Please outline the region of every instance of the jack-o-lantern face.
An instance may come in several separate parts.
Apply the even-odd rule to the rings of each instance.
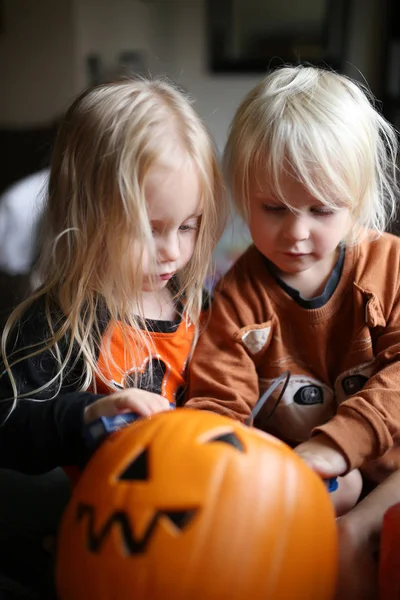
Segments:
[[[111,436],[94,455],[79,481],[63,519],[59,539],[57,563],[57,582],[60,600],[159,600],[172,598],[176,600],[256,600],[279,599],[329,600],[333,597],[337,562],[337,543],[334,510],[324,484],[294,453],[289,447],[268,435],[212,413],[187,409],[179,409],[135,423]]]

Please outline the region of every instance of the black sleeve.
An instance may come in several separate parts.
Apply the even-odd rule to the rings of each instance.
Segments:
[[[13,469],[27,473],[43,473],[58,466],[82,465],[88,457],[83,435],[83,414],[86,406],[102,396],[78,391],[82,372],[82,363],[72,355],[61,383],[59,378],[43,390],[38,390],[56,376],[60,366],[52,351],[46,349],[34,356],[27,356],[35,350],[31,345],[40,343],[44,346],[49,334],[43,299],[35,303],[22,318],[8,346],[8,354],[17,389],[17,400],[14,407],[13,394],[10,379],[2,363],[0,378],[0,467]],[[60,343],[61,356],[65,356],[66,346]]]

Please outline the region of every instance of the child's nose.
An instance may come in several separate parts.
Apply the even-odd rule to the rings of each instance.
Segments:
[[[292,213],[290,213],[284,223],[283,232],[284,237],[292,241],[303,241],[308,239],[310,234],[310,229],[307,217],[303,215],[299,215]]]
[[[163,262],[173,262],[178,260],[180,256],[180,252],[179,239],[176,234],[171,234],[163,237],[163,239],[160,244],[158,250],[159,259]]]

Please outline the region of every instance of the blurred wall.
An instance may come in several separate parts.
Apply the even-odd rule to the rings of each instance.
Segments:
[[[46,121],[52,118],[64,108],[74,90],[73,56],[74,58],[73,12],[70,0],[2,0],[2,31],[0,31],[0,126],[28,125]]]
[[[382,99],[386,51],[385,40],[387,25],[386,2],[382,0],[352,0],[352,9],[348,26],[349,30],[349,36],[346,73],[350,76],[361,81],[365,79],[375,95]]]
[[[75,85],[80,90],[88,84],[86,57],[91,54],[99,53],[106,70],[111,70],[119,54],[125,51],[140,51],[148,55],[152,55],[152,31],[157,17],[151,7],[153,3],[137,0],[71,0],[74,7],[75,32]]]
[[[207,70],[207,44],[205,22],[205,0],[147,0],[160,20],[163,31],[162,36],[164,51],[154,64],[154,68],[168,73],[189,90],[196,99],[198,109],[211,128],[218,145],[222,149],[225,142],[227,129],[238,104],[249,89],[260,79],[260,75],[214,75]],[[366,79],[376,95],[381,93],[383,47],[382,42],[385,23],[384,3],[379,0],[352,0],[352,9],[348,23],[349,39],[345,71],[349,76],[362,81]]]
[[[165,71],[187,89],[196,100],[196,106],[206,121],[212,132],[221,151],[225,142],[227,129],[239,102],[250,88],[259,80],[260,76],[235,74],[223,75],[216,75],[209,72],[207,66],[207,38],[205,24],[205,8],[203,0],[168,0],[169,14],[168,19],[163,20],[164,26],[163,39],[166,50],[165,54],[160,55],[158,63],[153,66],[161,72]],[[160,5],[164,0],[156,0]]]
[[[119,53],[128,50],[140,50],[144,53],[147,68],[154,74],[166,73],[188,90],[197,101],[197,107],[211,129],[221,150],[224,144],[228,125],[239,102],[249,88],[258,81],[259,75],[215,75],[207,71],[207,56],[204,0],[3,0],[4,28],[0,35],[0,71],[2,91],[0,95],[0,125],[29,125],[47,121],[57,116],[80,90],[88,84],[87,54],[99,53],[108,69],[113,67]],[[366,78],[375,93],[379,94],[381,61],[380,38],[384,16],[380,0],[353,0],[353,12],[348,26],[351,35],[347,59],[349,74],[354,77]]]

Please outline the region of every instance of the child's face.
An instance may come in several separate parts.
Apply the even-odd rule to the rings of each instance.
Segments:
[[[330,259],[335,256],[338,245],[346,236],[349,230],[351,222],[349,210],[345,207],[339,207],[333,211],[314,198],[306,188],[296,179],[288,175],[281,178],[281,187],[284,198],[295,211],[290,210],[284,203],[269,192],[267,185],[265,191],[255,187],[251,190],[250,201],[249,227],[254,243],[261,253],[273,263],[282,274],[295,275],[311,270],[325,260],[330,264]]]
[[[149,219],[152,228],[155,246],[157,263],[154,284],[150,278],[150,266],[148,258],[144,257],[143,264],[143,270],[144,282],[143,291],[161,290],[175,274],[186,266],[192,257],[196,243],[201,215],[200,189],[198,174],[193,164],[186,158],[179,156],[175,160],[151,170],[146,180],[145,191]]]

